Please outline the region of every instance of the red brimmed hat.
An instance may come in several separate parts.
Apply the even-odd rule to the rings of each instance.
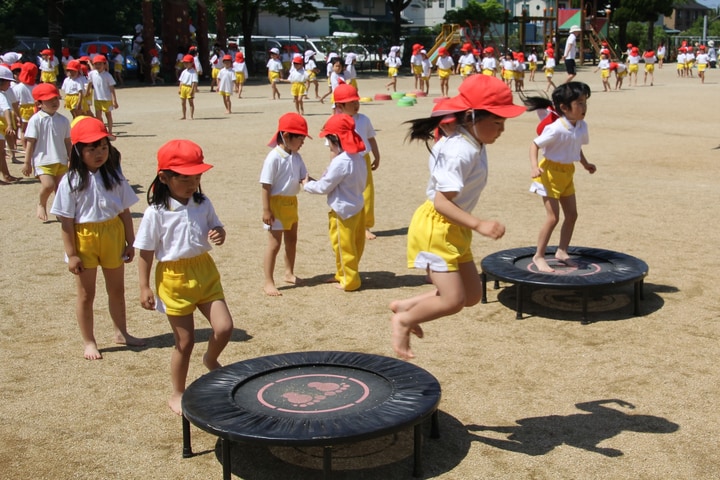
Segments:
[[[86,116],[80,116],[73,120],[73,122],[70,134],[72,144],[82,143],[85,144],[92,144],[103,138],[109,137],[110,135],[102,121],[94,117]]]
[[[97,54],[99,55],[95,55],[92,59],[92,63],[94,64],[99,63],[108,63],[108,62],[107,58],[103,55]]]
[[[333,98],[336,103],[345,103],[360,100],[357,89],[353,86],[344,82],[345,81],[340,80],[338,85],[333,92]]]
[[[308,134],[308,127],[307,122],[303,116],[295,112],[291,112],[283,115],[279,118],[277,131],[275,133],[268,144],[268,146],[273,147],[277,146],[277,137],[280,132],[285,132],[302,135],[303,135],[311,139],[313,138]]]
[[[352,117],[347,114],[342,113],[333,115],[327,121],[323,127],[319,135],[321,137],[325,137],[328,135],[334,135],[339,138],[342,148],[346,152],[352,154],[363,152],[366,148],[365,144],[360,136],[355,130],[355,123]]]
[[[194,63],[194,56],[189,54],[187,54],[183,56],[182,61],[184,63]]]
[[[67,70],[80,71],[81,65],[79,61],[77,60],[72,60],[68,62],[66,67],[64,68]]]
[[[474,75],[465,79],[458,88],[459,96],[464,97],[469,109],[478,110],[485,110],[500,117],[507,118],[517,117],[526,111],[526,107],[513,104],[513,97],[510,88],[501,80],[495,77],[484,75]]]
[[[54,98],[60,97],[60,92],[54,84],[48,83],[43,83],[36,86],[32,91],[32,96],[35,101],[43,101],[50,100]]]
[[[228,61],[232,62],[233,60],[231,55],[227,54],[223,56],[222,60],[223,62]]]
[[[204,156],[201,147],[192,141],[182,139],[169,140],[157,152],[158,167],[156,171],[169,170],[181,175],[200,175],[214,166],[204,163]]]

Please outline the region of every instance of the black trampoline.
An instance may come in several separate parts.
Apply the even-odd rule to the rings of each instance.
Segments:
[[[495,289],[499,288],[498,281],[510,282],[516,286],[516,319],[522,319],[523,290],[525,286],[546,287],[581,291],[582,299],[582,324],[589,323],[587,313],[588,296],[591,291],[608,287],[634,284],[633,302],[634,315],[639,315],[639,301],[643,296],[643,282],[648,273],[648,265],[643,261],[635,257],[621,253],[603,249],[583,247],[570,247],[568,251],[572,264],[567,264],[557,261],[554,257],[554,251],[549,251],[545,257],[555,272],[547,273],[538,271],[532,260],[537,247],[525,247],[500,251],[486,257],[481,261],[482,293],[482,303],[487,303],[486,289],[488,277],[495,279]]]
[[[325,479],[330,475],[332,446],[366,440],[397,432],[408,427],[414,426],[414,476],[421,476],[422,422],[431,417],[431,437],[438,437],[437,412],[441,391],[438,381],[427,371],[410,363],[387,357],[355,352],[320,351],[288,353],[261,357],[232,364],[211,372],[193,382],[183,395],[183,457],[191,457],[190,423],[221,438],[222,448],[223,479],[231,479],[230,441],[279,446],[323,446],[323,468]]]

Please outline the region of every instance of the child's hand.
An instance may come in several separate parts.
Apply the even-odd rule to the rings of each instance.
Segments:
[[[588,163],[584,165],[584,168],[591,174],[595,173],[596,172],[596,168],[595,164],[589,163]]]
[[[215,227],[209,231],[208,237],[211,243],[215,245],[222,245],[225,240],[226,234],[225,230],[221,227]]]
[[[26,177],[31,175],[32,171],[32,167],[30,163],[30,159],[26,159],[26,161],[25,161],[22,169],[21,172]]]
[[[504,236],[505,230],[505,226],[497,221],[487,221],[481,220],[479,224],[476,229],[477,232],[484,236],[494,239],[498,239]]]
[[[263,214],[263,223],[266,225],[270,226],[274,223],[275,219],[274,216],[271,211],[264,211]]]
[[[140,301],[142,308],[149,310],[155,310],[155,297],[150,287],[141,287],[140,297]]]
[[[77,275],[84,271],[84,267],[81,260],[78,255],[68,256],[68,270],[72,273]]]
[[[531,169],[531,178],[536,178],[541,176],[541,175],[544,171],[542,168],[538,167]]]
[[[122,258],[125,263],[130,263],[133,261],[135,254],[135,250],[133,246],[131,245],[127,245],[124,250]]]

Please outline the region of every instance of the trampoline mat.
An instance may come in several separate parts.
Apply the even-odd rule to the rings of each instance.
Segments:
[[[354,442],[391,433],[418,423],[432,414],[437,408],[440,398],[440,384],[430,373],[410,363],[387,357],[356,352],[296,352],[251,359],[226,366],[205,375],[191,384],[183,395],[183,413],[186,418],[203,430],[231,440],[278,445],[324,445]]]

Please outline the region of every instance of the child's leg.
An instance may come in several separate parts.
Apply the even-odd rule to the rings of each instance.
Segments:
[[[195,341],[194,336],[194,323],[193,314],[183,316],[167,316],[172,329],[175,343],[175,347],[171,355],[171,372],[172,394],[168,401],[168,404],[175,414],[182,415],[181,405],[182,395],[185,390],[187,375],[191,356]]]
[[[182,116],[181,119],[186,119],[186,112],[187,108],[186,104],[187,102],[185,98],[182,98],[181,101]]]
[[[284,282],[292,284],[297,284],[299,280],[294,273],[294,268],[296,257],[298,223],[295,223],[290,230],[287,230],[282,233],[284,239],[285,251],[285,271]]]
[[[50,196],[56,189],[57,183],[56,178],[51,175],[43,174],[38,177],[40,181],[41,187],[39,195],[39,200],[36,211],[36,215],[41,221],[45,222],[48,220],[47,209],[47,202]]]
[[[212,334],[209,339],[207,351],[203,356],[203,363],[210,371],[221,367],[218,358],[228,343],[232,334],[233,328],[233,321],[225,300],[218,300],[209,303],[198,305],[198,308],[208,320],[212,328]]]
[[[238,88],[238,98],[241,98],[243,87],[243,83],[239,83]]]
[[[552,272],[555,270],[550,267],[545,259],[545,253],[552,233],[559,220],[559,201],[553,198],[543,197],[543,201],[546,212],[546,218],[539,232],[536,252],[533,258],[533,262],[540,272]]]
[[[299,95],[298,99],[299,113],[302,115],[304,115],[304,105],[303,98],[305,95],[305,93]]]
[[[142,346],[146,344],[143,339],[134,337],[128,333],[126,322],[126,305],[124,285],[124,264],[119,267],[114,269],[102,269],[105,281],[108,298],[108,308],[115,329],[114,338],[115,343],[133,346]]]
[[[275,230],[270,230],[268,237],[268,244],[264,256],[263,269],[264,267],[264,280],[263,291],[270,296],[280,296],[281,294],[277,289],[274,280],[274,271],[277,255],[279,252],[282,240],[283,231]]]
[[[0,140],[0,172],[3,176],[5,182],[11,183],[19,180],[18,178],[11,175],[9,169],[6,159],[6,155],[5,140]]]
[[[559,245],[555,255],[556,258],[561,261],[565,261],[569,259],[569,255],[567,251],[571,240],[578,215],[577,211],[576,198],[575,194],[565,197],[561,197],[559,202],[563,213],[564,219],[561,228]]]
[[[96,280],[97,268],[83,269],[77,276],[77,285],[76,316],[84,346],[84,358],[90,360],[102,359],[102,356],[98,349],[94,334],[94,319],[93,306],[96,288]]]
[[[107,129],[109,134],[112,135],[113,123],[113,121],[112,112],[109,110],[105,112],[105,113],[107,120]]]
[[[194,98],[189,98],[188,101],[190,108],[190,119],[194,119],[194,109],[195,111],[194,102]]]

